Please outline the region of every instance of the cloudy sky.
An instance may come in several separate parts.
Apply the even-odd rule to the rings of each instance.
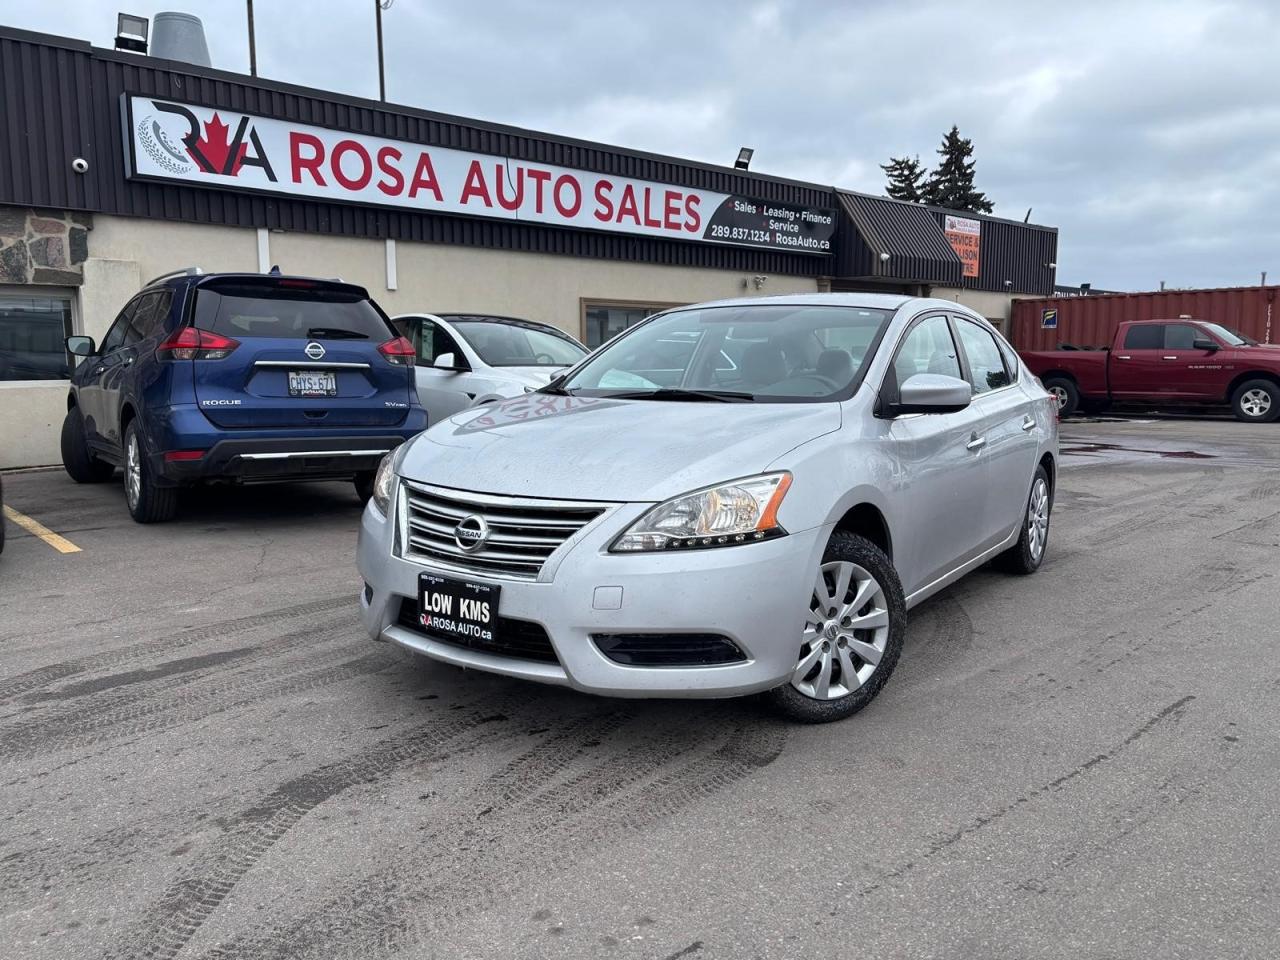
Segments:
[[[388,100],[715,163],[731,163],[740,145],[755,147],[754,170],[877,193],[884,189],[879,164],[894,154],[918,154],[929,163],[942,133],[954,123],[976,143],[977,185],[995,201],[997,215],[1060,227],[1059,281],[1119,289],[1256,284],[1262,269],[1280,281],[1280,2],[1000,2],[649,0],[643,4],[588,0],[396,0],[385,15]],[[377,97],[372,0],[255,0],[259,72],[266,77],[356,95]],[[150,16],[160,9],[182,9],[203,17],[215,67],[248,72],[244,5],[236,0],[61,0],[39,3],[0,0],[0,23],[111,44],[117,8]]]

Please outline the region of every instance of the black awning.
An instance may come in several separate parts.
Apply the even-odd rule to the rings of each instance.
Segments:
[[[849,221],[848,242],[842,243],[839,258],[840,276],[890,281],[915,282],[961,286],[963,264],[948,242],[936,217],[924,206],[860,194],[837,191],[841,212]]]

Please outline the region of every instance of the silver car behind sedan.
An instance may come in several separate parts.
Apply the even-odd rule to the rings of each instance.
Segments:
[[[584,357],[589,351],[571,336],[550,325],[509,317],[472,314],[408,314],[394,317],[395,326],[414,344],[417,354],[415,381],[421,404],[427,409],[429,425],[436,423],[464,409],[518,396],[546,385],[555,376]]]
[[[363,620],[371,636],[449,663],[613,696],[728,697],[764,691],[788,715],[810,723],[841,719],[868,705],[887,681],[900,654],[910,608],[992,558],[1011,573],[1032,574],[1044,561],[1059,450],[1054,402],[984,318],[950,301],[864,294],[825,294],[732,300],[670,310],[632,328],[538,392],[453,416],[387,456],[363,519],[358,549]]]

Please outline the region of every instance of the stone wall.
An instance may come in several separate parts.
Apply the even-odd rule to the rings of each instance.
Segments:
[[[92,215],[87,213],[0,206],[0,283],[78,286],[83,283],[82,265],[88,256],[88,231],[92,229]]]

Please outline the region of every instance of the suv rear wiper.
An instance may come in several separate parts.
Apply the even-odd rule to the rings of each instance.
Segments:
[[[677,388],[659,388],[654,390],[620,392],[607,395],[611,399],[634,399],[708,402],[753,402],[756,398],[754,394],[744,392],[709,390],[693,390]]]
[[[355,331],[338,328],[315,327],[308,330],[307,334],[309,338],[318,339],[369,339],[366,334]]]

